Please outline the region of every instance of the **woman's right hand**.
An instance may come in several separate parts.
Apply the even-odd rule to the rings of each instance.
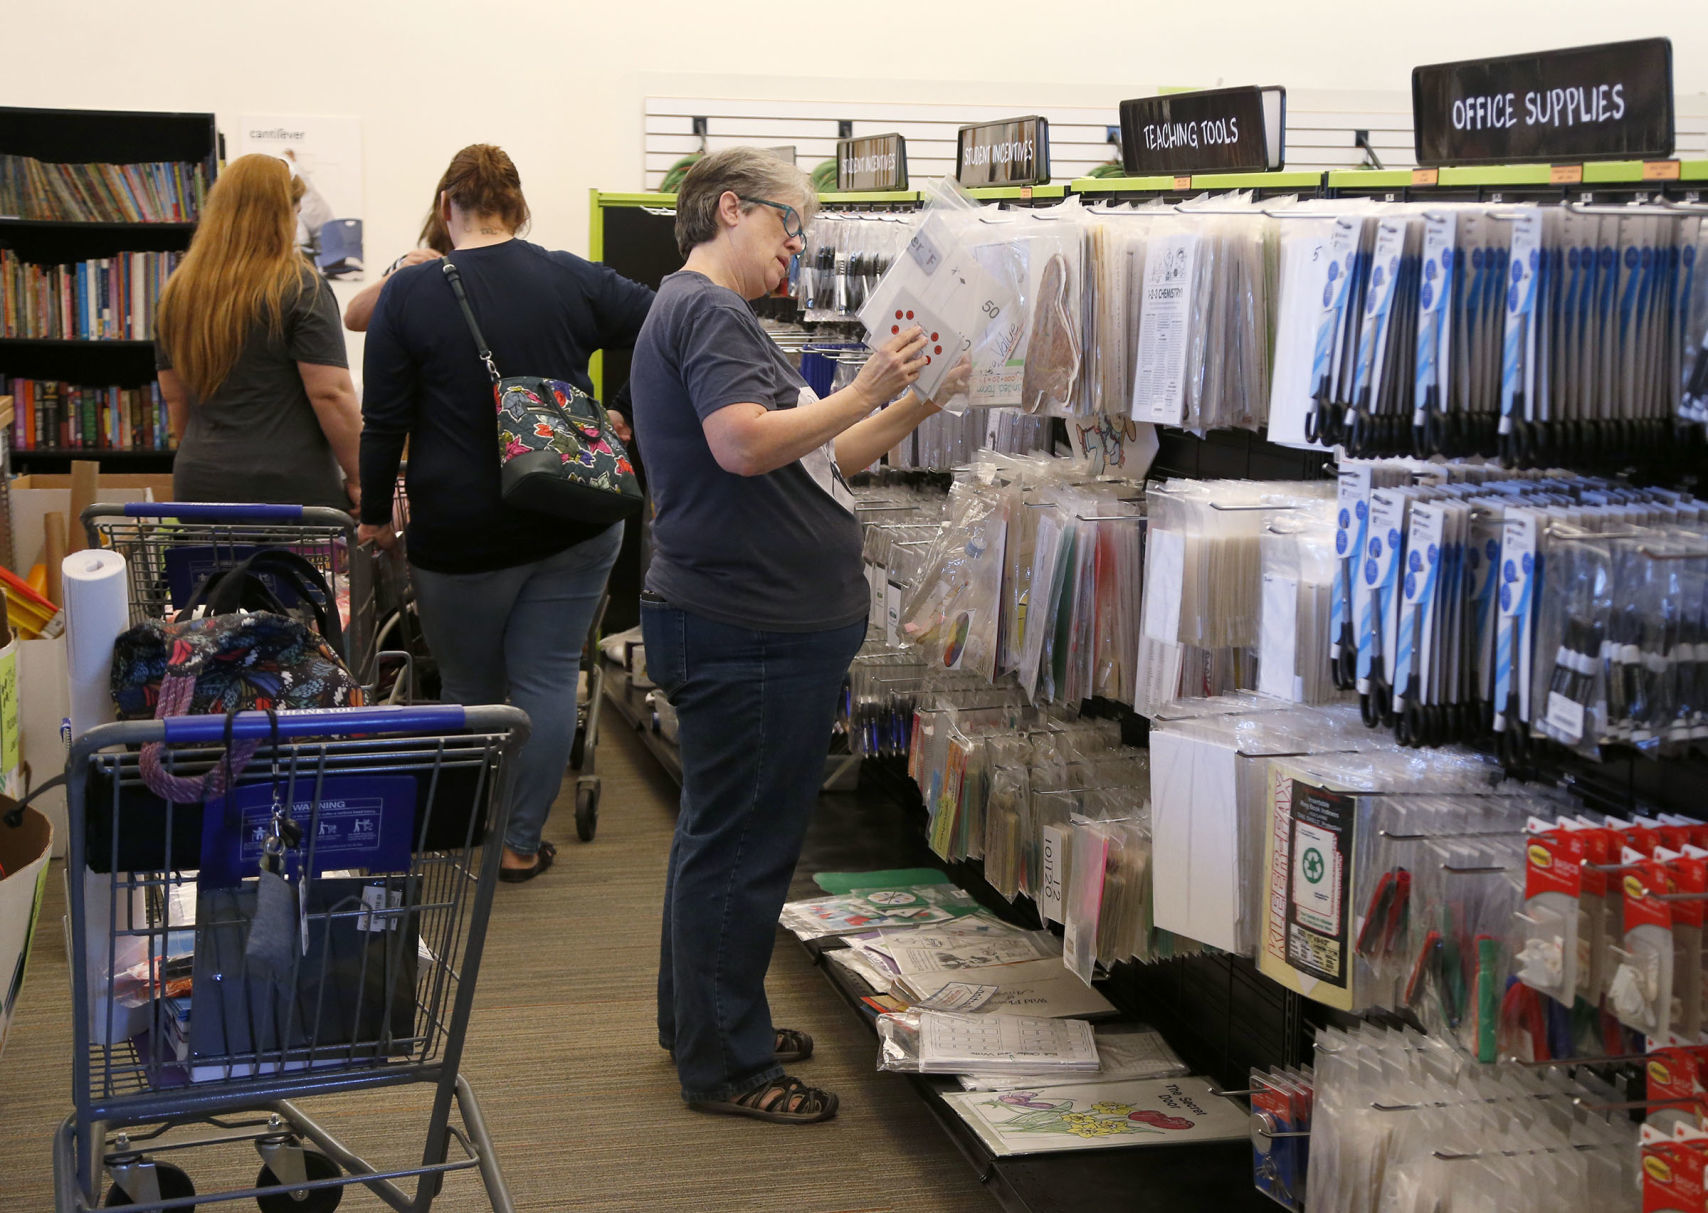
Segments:
[[[863,391],[872,402],[872,407],[880,407],[899,396],[918,379],[926,365],[926,334],[916,325],[904,330],[874,350],[856,377],[853,385]]]

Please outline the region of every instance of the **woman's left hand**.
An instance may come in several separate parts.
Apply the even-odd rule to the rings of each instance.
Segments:
[[[940,411],[947,402],[966,392],[969,386],[972,372],[972,362],[969,354],[964,354],[945,376],[936,393],[934,400],[924,401],[928,411],[927,415]]]

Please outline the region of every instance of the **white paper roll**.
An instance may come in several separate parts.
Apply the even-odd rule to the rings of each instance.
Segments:
[[[116,715],[110,685],[114,640],[130,626],[126,561],[113,551],[90,549],[66,557],[62,564],[70,722],[73,738]]]

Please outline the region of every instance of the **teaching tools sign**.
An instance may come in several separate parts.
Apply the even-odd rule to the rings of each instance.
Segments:
[[[1038,185],[1049,182],[1050,174],[1047,120],[1039,115],[961,127],[958,134],[957,179],[965,187]]]
[[[1597,159],[1665,159],[1675,150],[1671,44],[1669,39],[1656,38],[1413,68],[1412,88],[1416,163],[1427,166]]]
[[[1238,87],[1154,96],[1123,101],[1120,105],[1123,168],[1129,176],[1280,170],[1284,162],[1285,89],[1278,87]]]

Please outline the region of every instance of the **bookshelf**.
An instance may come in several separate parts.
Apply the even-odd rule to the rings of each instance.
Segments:
[[[0,157],[26,157],[50,165],[182,164],[200,166],[206,185],[211,186],[223,153],[213,113],[193,113],[0,107]],[[187,248],[196,224],[189,219],[136,222],[106,217],[76,219],[27,216],[0,197],[0,248],[34,266],[61,266],[115,259],[121,254],[181,253]],[[60,336],[0,336],[0,378],[52,381],[92,388],[146,389],[154,380],[154,343],[146,339],[108,337],[88,339]],[[43,445],[23,450],[14,441],[11,454],[15,471],[64,472],[73,459],[93,459],[116,470],[153,472],[170,470],[171,450]],[[0,279],[0,293],[9,289]]]

